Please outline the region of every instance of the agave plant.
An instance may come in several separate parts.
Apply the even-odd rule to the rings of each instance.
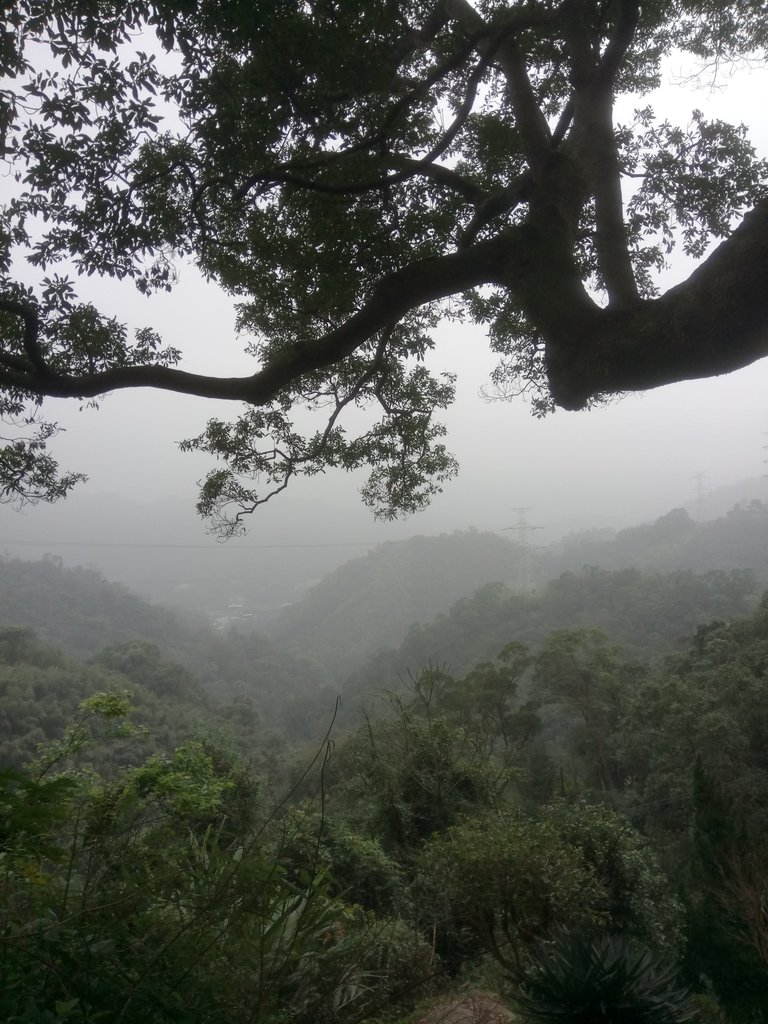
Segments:
[[[518,1009],[531,1020],[548,1024],[599,1024],[684,1024],[698,1019],[698,1011],[687,989],[679,982],[677,969],[664,958],[624,936],[575,932],[560,934],[534,951],[531,966],[517,996]]]

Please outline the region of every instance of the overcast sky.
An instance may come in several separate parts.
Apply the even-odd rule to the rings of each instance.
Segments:
[[[315,543],[343,538],[380,540],[468,527],[499,530],[515,521],[515,507],[530,507],[529,520],[546,528],[540,537],[544,542],[577,527],[630,524],[651,518],[695,498],[695,473],[704,473],[706,486],[713,488],[765,473],[763,445],[768,444],[768,359],[726,377],[672,386],[639,396],[629,396],[605,408],[584,413],[558,412],[542,421],[532,418],[525,402],[486,404],[478,393],[493,366],[481,330],[452,324],[438,331],[438,355],[433,365],[459,374],[458,401],[445,419],[449,429],[448,444],[461,461],[461,472],[428,511],[400,524],[375,524],[356,494],[361,479],[335,474],[296,485],[250,521],[250,540],[267,541],[282,534],[288,521],[293,532]],[[179,454],[174,442],[199,432],[210,415],[235,416],[238,407],[144,390],[108,396],[100,410],[78,413],[75,403],[51,403],[67,432],[56,446],[63,465],[89,474],[88,494],[115,493],[140,502],[177,495],[193,505],[196,482],[211,464],[206,458]],[[171,295],[145,300],[129,286],[100,282],[95,293],[99,307],[136,327],[151,323],[167,342],[184,349],[186,369],[225,375],[254,370],[234,332],[231,300],[201,280],[192,268],[180,267],[180,283]],[[643,100],[683,124],[695,106],[708,116],[749,122],[753,143],[761,154],[768,155],[768,133],[756,110],[768,92],[768,75],[763,71],[722,83],[717,90],[667,84],[662,95]],[[51,512],[32,510],[22,520],[3,515],[0,542],[12,542],[16,523],[26,536],[38,519],[50,537]],[[685,275],[683,264],[677,264],[666,283]],[[202,541],[206,527],[196,527]]]

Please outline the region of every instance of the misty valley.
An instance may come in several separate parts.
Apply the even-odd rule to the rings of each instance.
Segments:
[[[240,597],[226,622],[213,604],[206,615],[149,603],[92,568],[68,567],[58,555],[31,562],[6,554],[0,565],[0,859],[1,871],[0,1017],[5,1021],[381,1021],[764,1021],[768,1004],[768,745],[768,504],[744,499],[719,518],[699,521],[682,509],[620,532],[582,532],[535,551],[501,534],[468,531],[383,544],[324,575],[297,599],[257,618]]]
[[[764,0],[10,0],[0,5],[0,1024],[768,1024],[768,422],[768,3]]]

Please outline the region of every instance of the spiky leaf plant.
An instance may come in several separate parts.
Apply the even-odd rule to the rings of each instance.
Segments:
[[[665,958],[623,936],[574,932],[563,932],[534,950],[531,966],[517,996],[518,1008],[528,1019],[545,1024],[598,1024],[684,1024],[698,1019],[698,1012],[689,992],[679,982],[677,968]]]

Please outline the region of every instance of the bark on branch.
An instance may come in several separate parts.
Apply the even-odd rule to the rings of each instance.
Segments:
[[[525,62],[515,39],[515,34],[528,28],[541,26],[553,18],[553,12],[543,11],[529,4],[497,23],[489,25],[467,0],[447,0],[446,7],[449,15],[477,38],[477,51],[483,55],[492,55],[504,75],[508,85],[517,128],[520,134],[524,153],[534,171],[545,164],[551,149],[551,136],[548,124],[533,93]]]
[[[635,34],[639,16],[639,4],[631,0],[619,0],[616,23],[603,55],[599,60],[591,43],[588,27],[584,22],[582,9],[573,4],[567,5],[567,16],[564,22],[566,42],[570,53],[574,89],[573,128],[571,132],[569,151],[583,169],[588,192],[593,195],[595,206],[595,245],[600,270],[611,307],[619,308],[630,307],[638,302],[638,292],[628,247],[621,186],[621,170],[613,123],[614,86],[617,72]]]
[[[250,377],[228,378],[200,375],[162,366],[128,366],[80,376],[52,374],[50,370],[19,366],[21,358],[10,353],[0,359],[0,386],[44,396],[90,398],[115,390],[144,387],[261,405],[271,402],[305,374],[335,365],[418,307],[483,284],[502,286],[513,292],[544,341],[551,394],[559,406],[578,410],[600,395],[649,389],[665,384],[730,372],[768,355],[768,291],[765,287],[765,268],[768,264],[768,200],[745,217],[741,225],[682,283],[658,299],[640,302],[628,309],[599,308],[586,292],[568,246],[568,229],[555,209],[539,210],[530,223],[513,225],[490,239],[453,254],[412,263],[382,279],[358,312],[311,344],[288,348]],[[29,313],[6,298],[0,307],[25,319]]]
[[[704,378],[732,372],[768,355],[768,290],[765,286],[765,268],[768,264],[768,200],[747,215],[740,226],[682,283],[655,300],[640,302],[634,309],[622,310],[582,308],[575,312],[570,328],[547,338],[546,360],[553,399],[563,408],[579,409],[598,395],[645,390],[680,381]]]
[[[43,377],[47,375],[49,371],[39,343],[39,333],[40,327],[38,315],[34,307],[29,304],[12,299],[0,298],[0,309],[21,318],[24,322],[23,347],[35,373]],[[10,366],[23,366],[24,361],[11,353],[0,353],[0,361]]]

